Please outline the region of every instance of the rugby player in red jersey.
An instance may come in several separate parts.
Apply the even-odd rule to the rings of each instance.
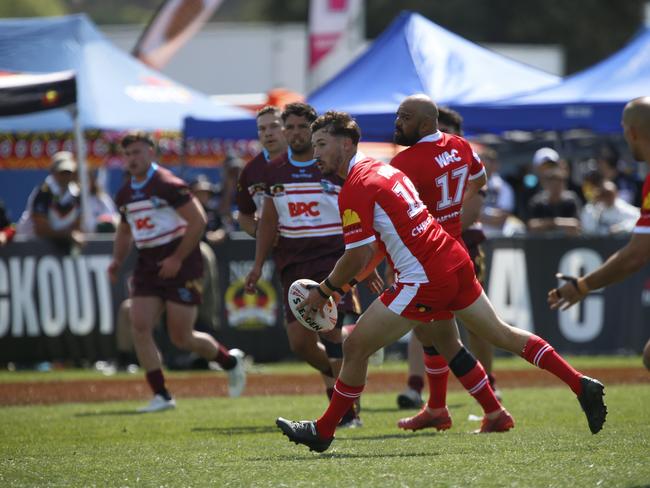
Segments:
[[[427,209],[446,232],[465,246],[461,238],[462,225],[461,218],[464,208],[464,202],[474,199],[486,182],[485,170],[478,156],[467,141],[458,135],[446,133],[438,130],[439,113],[435,103],[425,95],[414,95],[408,97],[401,103],[397,112],[394,140],[399,145],[410,146],[394,157],[390,164],[401,170],[413,183]],[[495,395],[484,367],[462,344],[453,313],[448,310],[434,315],[435,324],[422,324],[412,330],[424,347],[425,371],[429,387],[429,399],[417,415],[399,420],[398,426],[408,431],[431,427],[441,430],[450,429],[452,421],[446,403],[447,382],[450,368],[461,383],[483,408],[484,418],[479,432],[483,433],[508,431],[514,426],[513,418],[502,406]]]
[[[155,151],[152,139],[144,132],[134,132],[126,135],[121,142],[130,178],[119,191],[115,201],[121,213],[121,220],[115,236],[112,261],[107,271],[112,281],[117,279],[119,270],[130,252],[133,242],[138,250],[132,283],[132,303],[130,312],[134,345],[140,366],[145,369],[147,381],[154,395],[150,403],[138,411],[145,413],[174,408],[176,404],[165,384],[160,354],[153,337],[153,331],[164,311],[169,335],[173,344],[180,349],[191,351],[208,360],[218,362],[229,374],[229,396],[240,396],[245,385],[244,354],[238,349],[228,350],[208,334],[193,329],[197,316],[197,305],[201,303],[201,290],[203,266],[199,245],[206,223],[205,213],[185,182],[154,162]]]
[[[467,327],[499,347],[520,355],[529,362],[554,374],[568,385],[576,395],[585,413],[592,433],[600,431],[605,420],[604,388],[602,384],[581,374],[564,361],[546,341],[528,332],[508,325],[498,317],[476,278],[469,255],[460,243],[444,231],[421,200],[411,180],[397,169],[366,157],[356,149],[361,135],[357,124],[347,113],[327,112],[312,124],[314,152],[324,175],[337,175],[345,180],[339,199],[346,250],[326,279],[311,291],[301,305],[309,318],[319,312],[334,290],[349,282],[370,262],[378,251],[384,253],[396,272],[397,280],[391,289],[385,291],[367,309],[344,344],[344,360],[329,407],[317,421],[292,421],[279,417],[275,423],[291,441],[308,446],[311,450],[322,452],[330,447],[339,420],[364,389],[369,356],[378,349],[395,341],[421,323],[429,323],[437,313],[452,310]]]
[[[650,174],[647,175],[643,186],[642,193],[641,215],[633,231],[629,242],[598,268],[584,276],[579,278],[561,275],[557,276],[567,283],[548,292],[548,301],[552,309],[558,309],[565,310],[586,297],[590,292],[621,281],[639,270],[650,261]],[[644,96],[632,100],[625,106],[622,117],[622,124],[626,141],[635,159],[650,164],[650,96]],[[643,350],[643,361],[646,368],[650,371],[650,339]]]

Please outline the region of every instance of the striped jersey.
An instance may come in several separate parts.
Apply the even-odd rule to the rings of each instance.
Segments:
[[[395,167],[373,160],[358,153],[351,162],[348,175],[339,197],[339,205],[342,221],[346,248],[351,248],[377,241],[380,249],[385,252],[400,282],[407,283],[421,283],[438,282],[469,261],[469,256],[463,247],[443,229],[427,209],[410,179]]]
[[[288,265],[316,260],[324,256],[343,254],[344,247],[340,217],[338,207],[338,197],[343,180],[336,176],[324,177],[313,160],[305,163],[290,160],[288,152],[270,162],[266,172],[266,184],[267,198],[271,198],[278,215],[279,242],[273,253],[276,263],[281,270]]]
[[[253,214],[260,213],[262,204],[266,189],[265,176],[266,169],[268,162],[263,151],[261,152],[248,162],[241,172],[238,181],[236,197],[236,201],[239,211],[245,214]]]

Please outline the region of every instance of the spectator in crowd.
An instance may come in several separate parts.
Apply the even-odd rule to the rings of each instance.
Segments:
[[[527,223],[529,232],[536,233],[556,232],[567,235],[578,235],[580,231],[580,223],[579,219],[581,204],[579,197],[573,192],[567,190],[567,172],[560,164],[552,161],[541,163],[544,167],[539,173],[543,190],[532,198],[529,205],[529,214],[530,218]]]
[[[80,229],[80,191],[75,179],[77,164],[72,154],[66,151],[61,151],[53,155],[50,172],[43,183],[33,190],[28,200],[27,207],[23,213],[17,227],[17,234],[48,239],[60,246],[68,253],[73,245],[79,245],[83,243],[83,235]]]
[[[197,177],[191,185],[190,188],[202,206],[206,214],[207,220],[206,228],[203,240],[211,244],[216,245],[223,243],[228,236],[228,232],[233,229],[226,226],[226,221],[222,212],[222,189],[221,185],[211,183],[206,175],[201,174]]]
[[[640,215],[640,209],[628,203],[618,196],[616,184],[606,179],[596,191],[594,201],[587,204],[583,209],[580,216],[582,230],[584,234],[600,235],[608,235],[622,233],[629,233],[633,230]]]
[[[596,161],[598,170],[605,180],[613,182],[618,189],[618,197],[630,204],[641,205],[638,197],[640,194],[640,189],[639,184],[634,177],[621,171],[622,162],[620,158],[619,152],[614,144],[610,143],[604,143],[598,150]]]
[[[119,219],[119,215],[116,207],[112,199],[104,190],[103,186],[98,182],[98,170],[92,170],[88,172],[89,190],[89,210],[86,215],[86,221],[83,226],[84,232],[93,233],[110,233],[115,232]]]
[[[511,235],[519,229],[525,231],[525,226],[513,216],[515,209],[515,195],[512,186],[499,174],[499,164],[497,151],[484,145],[478,152],[481,160],[486,169],[488,179],[485,199],[480,218],[483,230],[487,237],[499,236],[504,234]]]
[[[0,199],[0,247],[3,246],[12,240],[15,234],[15,228],[9,219],[6,210],[4,202]]]

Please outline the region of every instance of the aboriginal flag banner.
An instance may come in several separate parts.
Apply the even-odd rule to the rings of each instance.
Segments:
[[[18,115],[65,107],[76,103],[77,95],[75,74],[72,70],[54,73],[42,74],[21,74],[0,72],[0,116]]]

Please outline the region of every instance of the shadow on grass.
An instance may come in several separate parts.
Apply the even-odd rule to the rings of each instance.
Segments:
[[[338,459],[361,459],[392,458],[411,458],[424,457],[428,458],[441,454],[434,452],[429,451],[425,452],[397,453],[341,453],[333,452],[316,454],[316,453],[303,456],[260,457],[246,458],[247,461],[254,461],[266,462],[271,461],[275,462],[288,461],[292,462],[305,460],[306,461]]]
[[[140,413],[134,410],[121,410],[117,411],[103,411],[83,412],[74,414],[74,417],[90,417],[113,416],[122,416],[143,415],[143,413]]]
[[[240,427],[197,427],[190,430],[193,432],[208,432],[220,435],[237,435],[273,433],[278,432],[277,426],[242,426]]]
[[[364,412],[371,413],[379,413],[398,412],[402,412],[406,414],[409,412],[413,412],[417,413],[420,409],[419,408],[405,409],[397,407],[367,407],[362,404],[361,413],[362,416]],[[461,403],[457,404],[449,404],[447,408],[452,409],[460,408],[464,406],[464,404]]]

